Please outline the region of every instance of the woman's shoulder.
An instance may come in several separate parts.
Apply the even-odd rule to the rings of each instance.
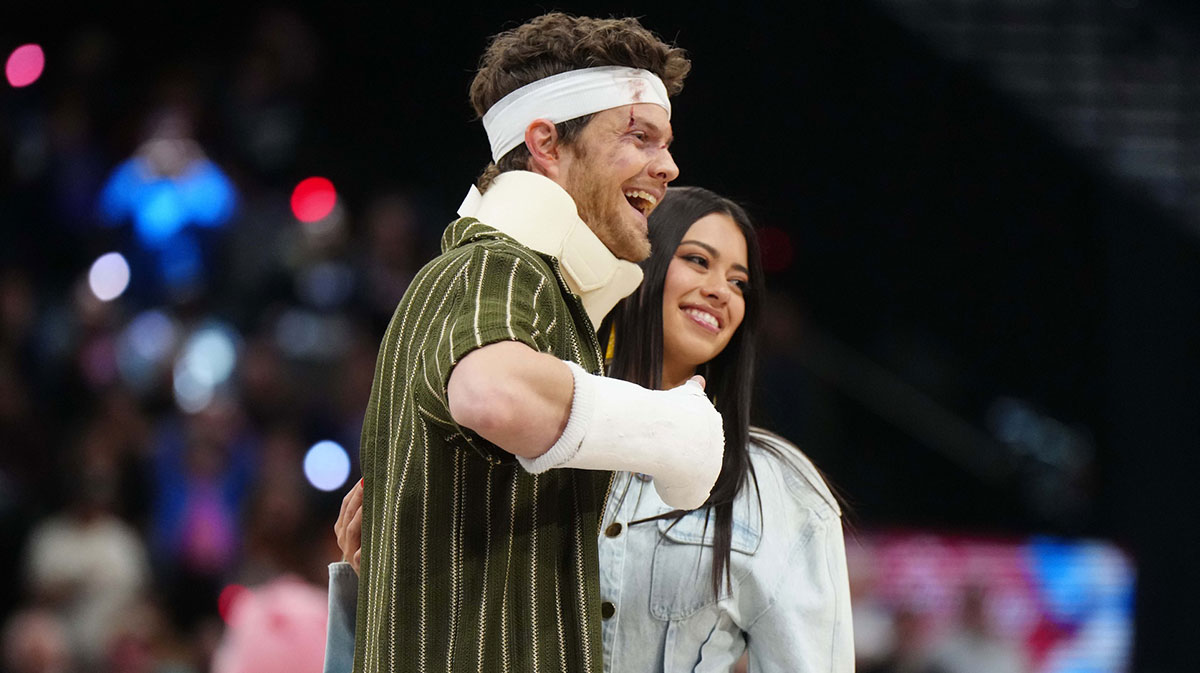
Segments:
[[[775,491],[784,499],[799,507],[839,517],[842,513],[837,500],[821,473],[808,457],[795,445],[782,437],[764,429],[752,427],[750,431],[750,455],[755,468],[759,491],[767,498],[770,491]]]

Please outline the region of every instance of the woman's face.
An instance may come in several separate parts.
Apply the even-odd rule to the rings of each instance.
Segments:
[[[735,221],[724,213],[711,213],[694,222],[680,242],[668,267],[663,288],[663,387],[668,388],[680,385],[695,373],[698,367],[716,357],[727,345],[742,322],[745,312],[744,292],[748,287],[749,276],[746,240]]]

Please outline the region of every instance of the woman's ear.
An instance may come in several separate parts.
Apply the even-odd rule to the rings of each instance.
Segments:
[[[559,137],[555,124],[546,119],[536,119],[527,126],[525,133],[525,143],[530,155],[530,161],[529,170],[557,181],[562,171]]]

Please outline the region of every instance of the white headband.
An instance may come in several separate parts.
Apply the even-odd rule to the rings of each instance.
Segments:
[[[671,108],[666,89],[660,78],[646,70],[616,66],[606,66],[573,70],[541,79],[514,90],[492,106],[482,118],[491,147],[493,161],[497,161],[514,148],[524,143],[526,127],[536,119],[545,119],[557,123],[620,106],[636,103],[653,103],[661,106],[670,114]]]

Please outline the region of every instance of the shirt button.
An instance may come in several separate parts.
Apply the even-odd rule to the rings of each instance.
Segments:
[[[612,602],[608,601],[604,601],[601,606],[601,612],[602,618],[607,620],[612,617],[615,613],[615,606]]]
[[[623,525],[619,522],[615,522],[609,525],[605,530],[605,535],[610,538],[613,538],[618,536],[622,533],[623,529]]]

